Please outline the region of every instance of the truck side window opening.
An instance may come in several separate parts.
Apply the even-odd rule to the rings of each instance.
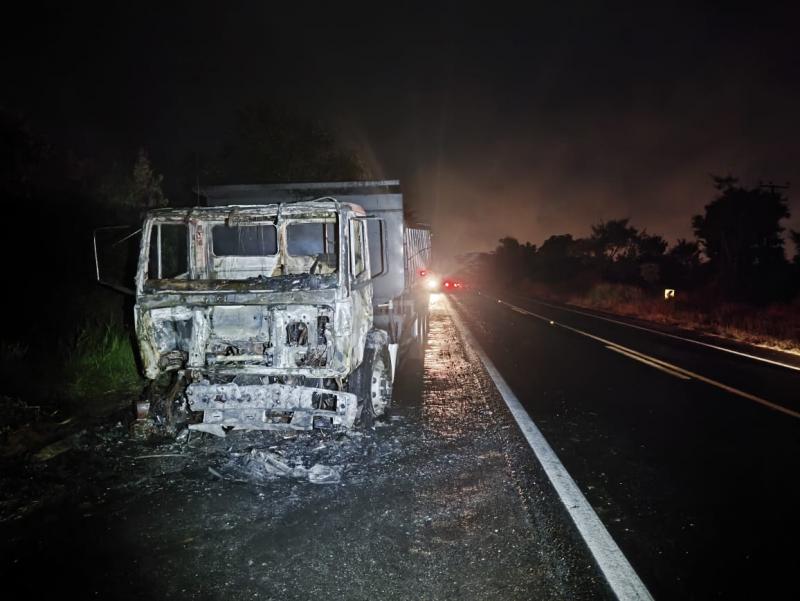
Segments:
[[[384,263],[382,231],[382,224],[373,220],[365,223],[367,243],[368,242],[371,275],[381,272],[385,267]]]
[[[277,228],[273,225],[236,225],[232,226],[222,225],[215,225],[212,229],[212,244],[214,256],[273,256],[277,254]]]
[[[353,257],[352,264],[353,276],[357,278],[365,271],[364,248],[363,223],[357,219],[351,222],[352,227],[351,232]]]
[[[184,224],[163,223],[154,224],[151,231],[149,248],[148,279],[188,279],[188,227]]]

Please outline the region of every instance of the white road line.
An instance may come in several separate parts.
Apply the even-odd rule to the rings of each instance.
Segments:
[[[577,309],[569,308],[526,297],[521,297],[532,302],[556,309],[574,313],[632,328],[691,343],[724,352],[740,356],[796,371],[800,371],[800,367],[786,363],[751,354],[689,338],[641,326],[583,311]]]
[[[573,521],[614,594],[620,601],[637,600],[653,600],[651,595],[578,487],[497,369],[462,320],[448,298],[449,312],[467,347],[477,354],[494,383]]]
[[[752,401],[774,410],[796,418],[800,418],[800,412],[788,408],[699,374],[619,344],[609,340],[552,320],[549,318],[516,306],[497,298],[497,302],[506,306],[518,313],[534,317],[550,324],[567,330],[617,348],[664,367],[670,370],[698,380],[726,391],[730,393]]]

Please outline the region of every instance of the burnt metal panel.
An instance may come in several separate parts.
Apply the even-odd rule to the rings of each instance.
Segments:
[[[431,230],[425,227],[405,227],[405,234],[406,284],[406,288],[410,289],[415,285],[421,276],[420,273],[423,270],[429,271],[431,268]]]

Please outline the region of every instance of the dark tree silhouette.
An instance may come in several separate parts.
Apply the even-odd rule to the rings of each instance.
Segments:
[[[330,129],[321,122],[307,119],[287,109],[264,103],[250,105],[238,112],[235,126],[217,160],[204,170],[205,179],[217,182],[232,183],[285,182],[294,181],[340,181],[364,179],[370,175],[357,153],[344,147]]]
[[[505,237],[499,240],[500,245],[496,248],[495,258],[499,265],[502,266],[501,274],[504,274],[502,278],[506,284],[512,284],[519,281],[529,274],[529,268],[536,251],[536,247],[528,242],[524,244],[520,244],[516,238],[510,237]]]
[[[705,206],[705,214],[693,216],[692,222],[693,228],[713,271],[717,274],[723,293],[737,297],[779,297],[780,290],[776,289],[780,275],[786,267],[781,221],[790,216],[787,204],[787,198],[776,189],[742,187],[734,177],[714,177],[717,198]]]
[[[666,287],[678,288],[682,291],[693,288],[699,283],[702,273],[701,253],[699,245],[696,241],[689,241],[685,239],[680,239],[664,254],[662,265],[663,265],[662,280]]]
[[[167,206],[169,203],[162,189],[163,181],[163,175],[156,172],[145,149],[141,148],[138,153],[136,160],[132,168],[125,167],[122,172],[118,166],[107,175],[100,187],[99,194],[105,201],[111,209],[117,210],[121,216],[127,211],[136,217],[137,221],[141,219],[143,211]]]
[[[667,241],[661,235],[649,235],[646,231],[642,231],[634,240],[635,250],[638,258],[643,261],[656,261],[662,258],[667,249],[668,245]]]
[[[552,283],[566,280],[574,276],[581,267],[581,256],[586,250],[583,240],[575,240],[570,234],[552,235],[544,241],[534,259],[534,275],[541,281]]]
[[[676,243],[668,252],[668,256],[678,264],[687,269],[693,269],[700,265],[700,249],[698,243],[681,238]]]
[[[612,262],[635,251],[638,234],[637,230],[629,225],[629,219],[610,220],[592,226],[592,235],[590,239],[596,247],[599,256],[604,256]]]
[[[575,242],[571,234],[564,234],[560,235],[553,235],[546,239],[539,250],[540,256],[553,257],[566,257],[574,254]]]

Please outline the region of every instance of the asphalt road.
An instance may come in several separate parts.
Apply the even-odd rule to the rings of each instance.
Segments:
[[[423,362],[406,360],[398,374],[392,416],[374,429],[335,433],[232,432],[223,439],[204,434],[176,440],[148,440],[132,435],[122,423],[77,432],[67,449],[50,460],[0,463],[0,573],[5,589],[30,599],[61,597],[112,599],[280,599],[413,600],[610,599],[610,592],[475,353],[464,344],[451,317],[452,308],[438,296],[432,304],[430,332]],[[315,465],[325,465],[339,474],[330,483],[313,483],[303,474]]]
[[[800,372],[791,369],[561,309],[516,296],[494,296],[466,293],[452,296],[469,327],[565,465],[619,546],[656,599],[738,599],[795,598],[799,593],[796,577],[800,564],[797,541],[800,530]]]

